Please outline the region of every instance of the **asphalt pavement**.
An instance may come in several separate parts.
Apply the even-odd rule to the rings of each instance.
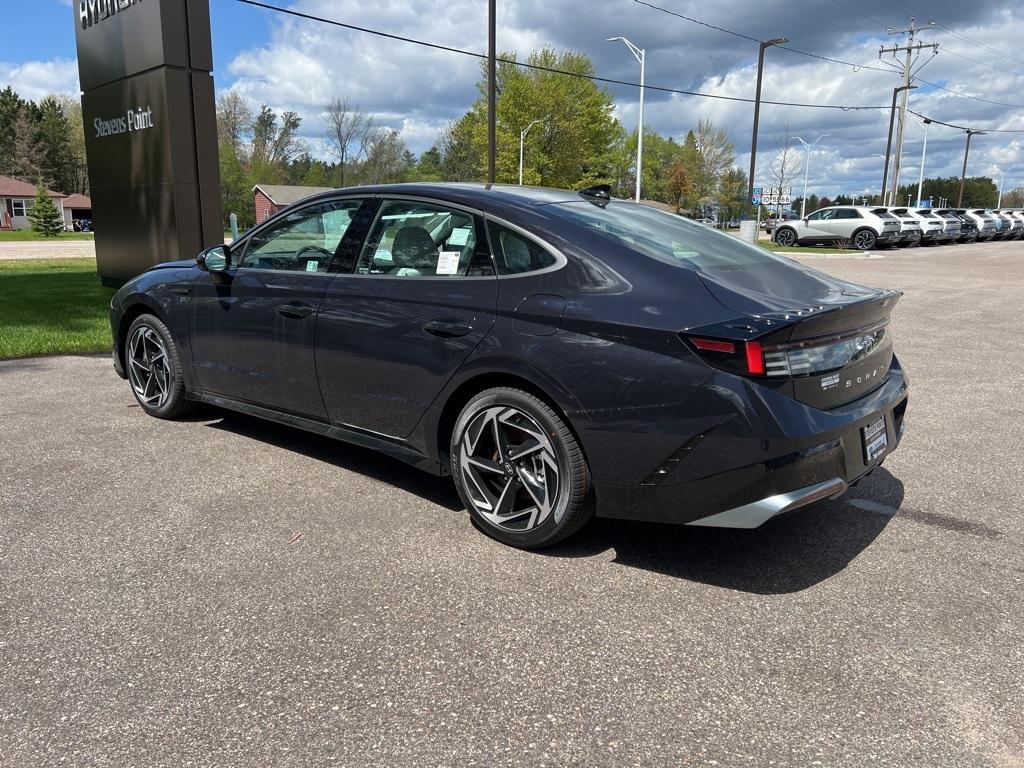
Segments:
[[[105,357],[43,358],[0,363],[0,764],[7,767],[76,766],[990,766],[1024,766],[1024,437],[1023,242],[886,251],[882,259],[821,259],[813,265],[846,278],[906,291],[894,315],[894,341],[912,384],[905,442],[876,473],[841,499],[807,508],[752,532],[597,521],[564,545],[542,553],[516,552],[474,530],[450,484],[373,453],[244,417],[208,410],[185,422],[164,422],[145,417]]]

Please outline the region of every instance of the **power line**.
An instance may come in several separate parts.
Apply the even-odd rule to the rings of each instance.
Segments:
[[[636,3],[695,24],[739,38],[759,44],[763,41],[754,37],[687,16],[643,0],[633,0]],[[777,45],[773,47],[793,53],[817,59],[851,67],[856,71],[863,69],[885,72],[891,71],[868,65],[860,64],[809,52],[783,45]]]
[[[264,3],[257,0],[235,0],[241,3],[291,16],[430,48],[480,59],[487,58],[486,54],[408,37],[338,21]],[[583,74],[566,70],[507,59],[499,58],[500,62],[523,68],[568,76],[603,83],[640,88],[640,83],[636,82]],[[645,84],[644,89],[681,95],[745,103],[754,103],[755,99],[706,93]],[[803,108],[834,109],[845,111],[888,109],[882,106],[816,104],[762,100],[762,104]]]
[[[955,51],[944,49],[945,53],[950,54],[979,65],[986,67],[1002,74],[1010,74],[1019,77],[1024,77],[1024,73],[999,67],[967,56]]]
[[[925,116],[924,114],[908,109],[908,112],[924,120],[928,120],[932,123],[964,131],[969,130],[973,132],[994,133],[1012,133],[1010,134],[1024,133],[1024,129],[1005,129],[983,128],[973,128],[949,123]]]
[[[981,42],[973,39],[935,20],[935,25],[958,38],[973,45],[977,46],[997,55],[1024,65],[1024,61]],[[902,0],[894,0],[894,2],[913,12],[923,16],[927,15],[920,12]]]
[[[867,15],[862,12],[843,3],[838,0],[829,0],[834,4],[881,27],[886,30],[892,29],[892,25],[886,24],[872,17]]]
[[[960,97],[990,104],[1012,108],[1020,109],[1024,109],[1024,105],[1007,103],[988,99],[981,97],[969,95],[923,79],[914,75],[914,80],[924,84]]]

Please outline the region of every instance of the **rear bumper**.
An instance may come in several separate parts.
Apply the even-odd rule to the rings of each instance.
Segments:
[[[765,397],[747,413],[684,443],[684,447],[637,485],[597,485],[598,516],[717,527],[755,528],[774,517],[821,500],[836,497],[882,463],[902,439],[909,387],[895,357],[886,383],[863,398],[831,411],[821,411],[786,397],[787,403]],[[865,457],[862,428],[884,417],[888,448],[884,454],[870,461]]]

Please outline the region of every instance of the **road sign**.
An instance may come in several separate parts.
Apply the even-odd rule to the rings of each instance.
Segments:
[[[760,205],[762,202],[762,197],[763,187],[754,187],[752,192],[751,203],[753,205]]]

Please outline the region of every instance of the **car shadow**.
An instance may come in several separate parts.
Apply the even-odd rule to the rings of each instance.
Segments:
[[[706,528],[597,518],[567,541],[535,553],[539,556],[563,558],[590,557],[612,550],[616,564],[719,587],[758,594],[782,594],[802,591],[839,573],[875,540],[901,506],[904,494],[903,483],[881,467],[841,498],[800,509],[753,530]],[[385,482],[449,510],[461,512],[465,509],[449,477],[436,477],[376,451],[237,413],[204,408],[195,420],[208,420],[207,426],[263,442]],[[847,502],[858,500],[869,502],[859,507]]]
[[[207,419],[213,419],[208,426],[260,441],[352,471],[395,486],[452,511],[465,511],[450,478],[435,476],[373,450],[261,419],[229,411],[222,411],[210,408],[205,414]],[[201,416],[195,420],[203,420]]]
[[[715,586],[758,594],[782,594],[803,591],[839,573],[879,536],[903,501],[903,483],[881,467],[840,499],[812,505],[771,521],[755,530],[744,530],[632,522],[598,518],[568,541],[542,552],[554,557],[586,557],[610,550],[615,551],[614,563]],[[871,499],[870,509],[857,508],[846,502],[853,499]]]

